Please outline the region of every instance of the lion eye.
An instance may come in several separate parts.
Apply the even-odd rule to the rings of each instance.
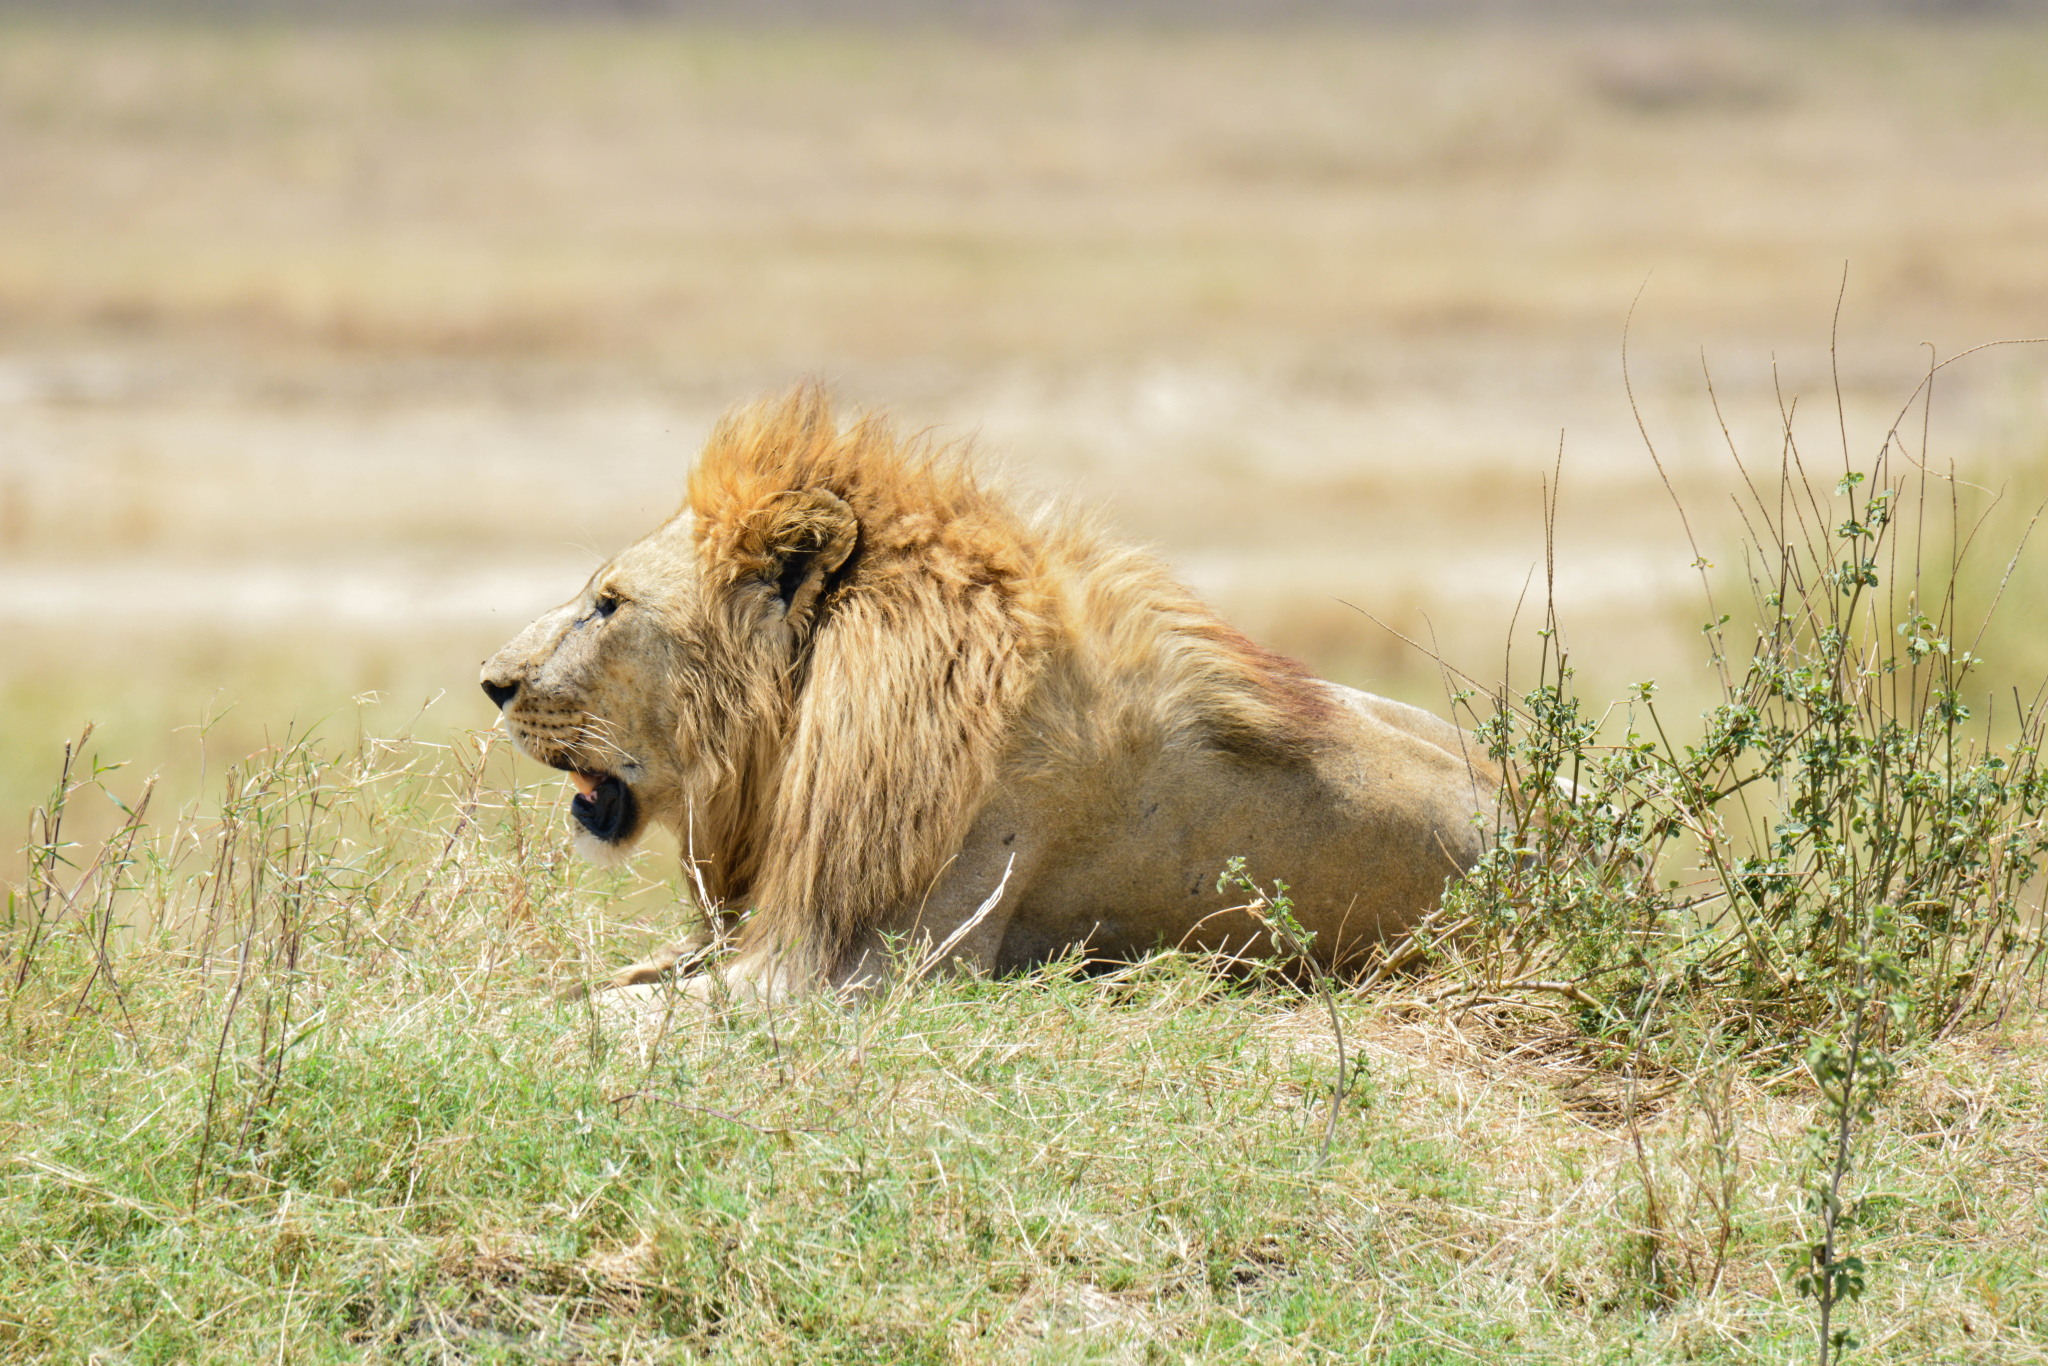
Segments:
[[[600,617],[608,619],[616,612],[622,601],[617,595],[607,591],[597,597],[595,603],[595,610]]]

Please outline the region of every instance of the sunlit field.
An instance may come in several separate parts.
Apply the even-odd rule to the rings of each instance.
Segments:
[[[1829,1104],[1804,1047],[1841,1026],[1873,959],[1801,942],[1772,998],[1714,956],[1584,970],[1580,996],[1504,986],[1503,962],[1565,962],[1596,934],[1547,902],[1549,939],[1491,930],[1370,991],[1243,983],[1176,956],[1096,978],[1067,962],[1023,981],[915,983],[857,1010],[814,1000],[762,1018],[630,1020],[554,996],[673,936],[686,918],[671,845],[603,874],[569,860],[560,782],[489,735],[478,662],[676,506],[690,458],[721,409],[805,379],[974,447],[1023,496],[1077,500],[1161,555],[1250,635],[1343,682],[1478,720],[1493,689],[1543,683],[1562,645],[1605,743],[1656,713],[1672,768],[1706,774],[1709,720],[1773,605],[1750,582],[1774,537],[1829,539],[1882,482],[1908,507],[1855,647],[1937,668],[1969,651],[1967,759],[2018,738],[2047,673],[2048,344],[2048,202],[2048,26],[2014,18],[1811,22],[746,27],[649,20],[336,24],[47,20],[0,16],[0,883],[6,883],[0,1360],[253,1360],[1811,1361],[1816,1311],[1796,1287]],[[1942,1008],[1882,1043],[1903,1070],[1864,1118],[1843,1234],[1872,1261],[1849,1361],[2048,1360],[2040,914],[2016,864],[2041,827],[2036,793],[1984,805],[1982,859],[1941,885],[1970,958],[1913,979]],[[1676,925],[1716,853],[1755,854],[1708,804],[1661,831]],[[1358,1063],[1324,1157],[1339,1015]],[[67,750],[89,722],[59,828],[49,812]],[[1893,629],[1922,607],[1942,620],[1939,646]],[[1526,909],[1554,892],[1474,891]],[[1909,703],[1950,705],[1916,672]]]
[[[7,809],[24,810],[63,736],[97,717],[107,750],[150,767],[180,752],[170,733],[234,704],[216,734],[239,745],[377,690],[395,723],[446,689],[432,725],[476,723],[475,662],[675,504],[685,463],[719,409],[802,376],[976,442],[1024,488],[1099,504],[1263,640],[1349,682],[1440,703],[1439,670],[1360,611],[1495,679],[1518,599],[1541,596],[1543,479],[1560,470],[1557,592],[1582,670],[1601,681],[1684,680],[1700,663],[1695,558],[1623,391],[1624,320],[1637,409],[1711,559],[1726,559],[1728,458],[1702,362],[1744,456],[1775,468],[1782,406],[1795,400],[1808,457],[1839,460],[1830,325],[1847,268],[1836,362],[1852,451],[1873,451],[1933,357],[2048,326],[2048,36],[2015,26],[1344,28],[1218,32],[752,32],[622,24],[303,29],[38,25],[16,19],[0,39],[0,593]],[[1946,372],[1936,390],[1929,453],[1992,489],[2033,477],[2048,431],[2044,354],[2013,347]],[[2028,571],[2007,611],[2030,611],[2040,570]]]

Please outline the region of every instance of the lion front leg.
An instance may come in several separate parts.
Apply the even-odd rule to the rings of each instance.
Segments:
[[[664,980],[678,971],[679,966],[686,972],[709,953],[715,942],[708,933],[699,932],[674,945],[667,946],[616,972],[602,986],[613,988],[650,984]]]
[[[729,960],[705,966],[681,984],[680,992],[693,1001],[712,1006],[732,1004],[782,1003],[823,986],[813,973],[804,972],[786,955],[756,950],[744,951]]]
[[[659,949],[598,982],[577,984],[557,994],[556,1000],[564,1002],[576,1001],[594,992],[657,984],[678,975],[687,975],[731,939],[740,917],[730,912],[719,912],[706,917],[706,922],[677,942]]]

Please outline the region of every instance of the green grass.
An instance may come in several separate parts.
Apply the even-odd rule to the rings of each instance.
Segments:
[[[1568,365],[1515,380],[1529,337],[1605,376],[1626,301],[1653,275],[1634,336],[1652,429],[1715,433],[1656,392],[1693,386],[1694,347],[1810,329],[1852,257],[1857,305],[1903,335],[1987,337],[2039,330],[2043,42],[2032,23],[1733,30],[1719,58],[1690,31],[1646,32],[1648,59],[1600,28],[1465,35],[1411,27],[1255,34],[793,35],[634,24],[219,30],[18,21],[0,48],[0,105],[23,173],[0,203],[0,337],[30,361],[71,348],[175,357],[98,392],[66,380],[18,410],[36,456],[6,489],[0,551],[62,566],[104,554],[357,560],[387,547],[510,548],[630,535],[646,486],[568,505],[534,447],[586,448],[614,418],[596,372],[715,401],[801,367],[912,405],[1021,378],[1050,483],[1120,469],[1139,534],[1192,548],[1388,539],[1441,569],[1529,518],[1505,471],[1569,415],[1566,520],[1667,542],[1662,489],[1607,460],[1592,400],[1518,406],[1518,388],[1588,384]],[[15,630],[0,685],[0,830],[55,776],[54,735],[98,714],[107,785],[133,809],[149,767],[165,775],[133,837],[90,781],[33,844],[0,923],[0,1361],[1811,1361],[1816,1313],[1792,1282],[1815,1231],[1811,1136],[1826,1116],[1786,1028],[1746,1065],[1714,985],[1696,985],[1676,1026],[1638,1039],[1551,997],[1473,998],[1470,978],[1432,977],[1334,997],[1362,1072],[1321,1162],[1335,1050],[1321,1002],[1167,958],[1116,975],[926,982],[882,999],[700,1017],[555,1002],[681,927],[668,862],[603,876],[567,859],[557,786],[459,731],[485,641],[391,631],[116,635],[94,618]],[[2036,981],[2004,1017],[1885,1045],[1902,1071],[1858,1129],[1840,1233],[1871,1268],[1865,1297],[1837,1309],[1872,1362],[2048,1360],[2048,1046]],[[1417,668],[1290,570],[1254,633],[1384,692]],[[1988,402],[1997,370],[1964,400],[1964,469],[2017,474],[1982,543],[2005,553],[2041,495],[2035,404]],[[1210,366],[1252,397],[1153,433],[1087,377]],[[1702,49],[1728,80],[1777,79],[1785,99],[1641,108],[1612,93]],[[1981,650],[2018,680],[2041,676],[2036,588],[2021,576]],[[1465,582],[1431,567],[1398,614],[1495,644]],[[385,688],[384,736],[445,684],[459,693],[405,738],[357,743],[346,697]],[[1627,661],[1582,660],[1640,678],[1649,635],[1696,636],[1627,607]],[[1867,359],[1847,412],[1864,421],[1899,367]],[[1474,471],[1412,493],[1446,436]],[[1302,452],[1301,492],[1273,503],[1273,461]],[[1688,744],[1689,683],[1667,676],[1665,713]],[[1567,950],[1589,922],[1560,913],[1534,951]],[[509,412],[467,432],[408,412]],[[242,705],[197,739],[225,677]],[[1760,431],[1766,457],[1779,437],[1771,370]]]
[[[853,1007],[822,1000],[715,1016],[653,1003],[556,1003],[555,991],[637,951],[646,932],[598,919],[664,891],[565,860],[548,788],[520,789],[481,747],[295,742],[236,766],[215,809],[139,835],[118,875],[79,848],[30,951],[31,886],[10,901],[0,1116],[0,1359],[27,1361],[1311,1361],[1806,1360],[1812,1307],[1789,1291],[1788,1258],[1812,1235],[1798,1201],[1813,1094],[1700,1061],[1637,1075],[1573,1018],[1531,1004],[1428,1005],[1432,982],[1337,999],[1364,1070],[1326,1163],[1317,1164],[1334,1054],[1323,1006],[1280,984],[1235,984],[1178,957],[1095,978],[1059,964],[1027,979],[927,981]],[[1845,1313],[1874,1360],[2019,1361],[2048,1355],[2048,1210],[2038,1157],[2048,1136],[2048,1044],[2036,1023],[2011,1021],[1914,1052],[1869,1129],[1851,1191],[1873,1291]]]
[[[1861,1259],[1864,1293],[1828,1302],[1851,1362],[2048,1362],[2048,1040],[2036,871],[2043,852],[2042,713],[1975,719],[1955,704],[1993,679],[1963,655],[2024,522],[1995,506],[1971,557],[1949,554],[1941,528],[1977,522],[1977,494],[1915,491],[1924,454],[1888,439],[1862,481],[1752,464],[1746,480],[1776,575],[1708,636],[1730,667],[1702,734],[1643,687],[1619,710],[1584,701],[1549,605],[1531,690],[1501,693],[1482,731],[1519,765],[1522,803],[1549,809],[1449,900],[1470,921],[1412,976],[1320,996],[1173,955],[1102,974],[1061,962],[1025,978],[917,980],[871,997],[704,1010],[656,993],[563,997],[687,928],[673,860],[656,851],[607,874],[568,855],[560,777],[513,760],[498,736],[399,710],[199,730],[160,783],[100,763],[102,736],[87,736],[34,822],[0,937],[0,1361],[1786,1362],[1815,1360],[1820,1316],[1800,1273]],[[1335,1011],[1354,1067],[1328,1153]],[[1552,772],[1580,780],[1576,801],[1553,800]]]

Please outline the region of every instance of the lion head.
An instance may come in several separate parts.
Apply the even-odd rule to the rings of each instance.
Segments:
[[[810,389],[730,414],[717,425],[691,474],[685,508],[595,572],[575,598],[535,621],[484,665],[481,682],[522,752],[572,776],[578,850],[600,862],[621,858],[657,822],[695,850],[714,897],[768,905],[873,905],[928,876],[994,756],[1003,708],[1028,674],[1031,594],[1016,519],[982,491],[958,454],[899,438],[878,418],[840,428],[820,391]],[[858,854],[832,847],[831,823],[869,831]],[[899,721],[881,734],[865,720],[876,707],[893,708]]]

